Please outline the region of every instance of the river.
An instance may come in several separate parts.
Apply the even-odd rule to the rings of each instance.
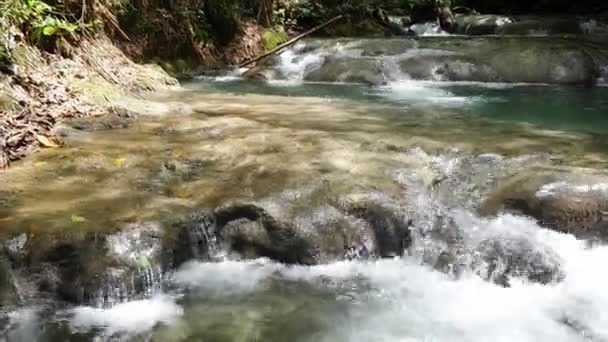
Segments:
[[[608,271],[604,266],[608,249],[601,240],[553,228],[504,204],[503,199],[529,192],[541,199],[559,190],[608,196],[608,86],[595,86],[413,79],[402,75],[388,77],[378,83],[310,81],[303,74],[316,59],[306,52],[294,58],[297,48],[284,52],[278,68],[284,75],[265,81],[245,81],[235,71],[186,81],[181,89],[148,95],[137,119],[122,116],[98,122],[80,121],[62,125],[65,147],[41,151],[2,174],[0,220],[2,236],[31,250],[22,265],[49,265],[14,273],[21,301],[0,308],[0,341],[409,341],[608,341]],[[297,262],[289,261],[295,245],[275,250],[257,230],[241,232],[240,223],[228,224],[237,238],[208,239],[207,256],[153,272],[143,294],[112,298],[110,290],[81,305],[48,294],[72,284],[61,277],[95,279],[107,268],[121,270],[117,261],[102,262],[72,246],[108,241],[100,250],[117,255],[116,260],[135,260],[139,268],[155,269],[156,245],[138,245],[137,227],[158,225],[161,233],[166,222],[204,208],[223,208],[237,202],[255,203],[277,222],[288,222],[298,237],[316,246],[311,261],[298,253]],[[405,245],[383,247],[377,231],[375,240],[365,231],[385,218],[359,216],[344,208],[357,207],[397,220],[404,219],[410,234]],[[49,256],[75,250],[80,265],[73,269]],[[33,286],[41,278],[46,279],[43,291]],[[47,271],[62,279],[53,284]]]

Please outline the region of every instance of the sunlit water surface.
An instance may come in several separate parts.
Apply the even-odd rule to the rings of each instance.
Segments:
[[[155,95],[151,111],[160,115],[142,117],[123,129],[68,134],[64,149],[43,151],[6,172],[0,190],[9,196],[0,214],[4,234],[26,230],[36,234],[78,235],[81,231],[110,229],[121,223],[151,220],[220,204],[235,198],[258,199],[324,179],[346,193],[372,187],[382,192],[401,193],[402,185],[394,178],[397,171],[418,165],[408,151],[420,148],[430,155],[497,153],[506,156],[546,153],[568,165],[604,169],[608,160],[608,88],[586,88],[497,84],[443,83],[404,81],[373,87],[357,85],[247,83],[228,79],[191,82],[180,91]],[[190,262],[168,277],[164,289],[149,298],[120,304],[112,308],[70,307],[54,310],[43,304],[0,314],[0,341],[97,341],[101,340],[204,341],[509,341],[608,341],[608,272],[604,264],[608,257],[608,248],[600,245],[592,248],[572,236],[543,229],[530,219],[508,215],[484,219],[465,211],[455,215],[472,235],[491,232],[500,236],[522,236],[536,245],[552,248],[563,262],[564,281],[546,286],[514,279],[508,289],[483,280],[469,272],[456,279],[437,271],[413,258],[339,262],[320,266],[287,266],[263,259],[244,261],[227,260],[215,263]],[[196,166],[177,176],[165,173],[163,166],[175,159],[188,161]]]

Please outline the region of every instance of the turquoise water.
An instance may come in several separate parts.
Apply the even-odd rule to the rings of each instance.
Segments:
[[[414,81],[406,81],[375,87],[352,84],[284,83],[247,82],[236,80],[211,81],[188,83],[186,87],[208,92],[227,92],[241,95],[252,94],[319,97],[329,99],[343,99],[408,106],[426,106],[440,110],[449,109],[491,120],[530,123],[540,128],[595,133],[608,133],[608,87],[586,87],[564,86],[461,83]]]

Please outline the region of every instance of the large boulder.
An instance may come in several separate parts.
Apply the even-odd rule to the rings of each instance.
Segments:
[[[507,82],[513,82],[561,84],[592,84],[597,80],[599,73],[592,57],[583,49],[572,46],[553,46],[541,43],[524,45],[510,44],[489,52],[489,64],[498,74],[501,80]]]
[[[531,282],[546,284],[563,279],[564,275],[561,268],[562,260],[553,250],[522,237],[496,237],[482,240],[476,248],[478,259],[473,269],[483,278],[504,286],[509,286],[511,278],[523,278]]]
[[[249,258],[266,257],[283,263],[311,265],[352,258],[385,257],[400,256],[411,243],[409,227],[411,222],[399,202],[381,194],[366,193],[343,196],[339,199],[332,199],[317,200],[318,190],[307,193],[301,192],[281,194],[259,202],[239,202],[229,203],[215,209],[201,212],[181,221],[176,227],[180,230],[177,250],[181,252],[179,256],[172,258],[180,263],[190,259],[203,259],[210,260],[227,255],[238,258]]]
[[[368,58],[362,57],[358,58],[350,57],[343,57],[327,56],[324,60],[320,67],[305,71],[305,80],[315,82],[338,82],[353,83],[376,84],[382,83],[385,79],[381,60],[374,58]]]
[[[567,84],[593,84],[599,76],[599,71],[594,58],[587,50],[570,41],[548,40],[536,40],[532,39],[522,40],[493,38],[485,40],[462,40],[461,45],[443,46],[442,50],[432,49],[421,49],[416,53],[406,54],[399,64],[402,72],[408,74],[414,79],[429,80],[526,83]]]
[[[5,247],[8,257],[0,261],[1,270],[16,270],[20,276],[21,286],[26,286],[37,292],[36,296],[59,298],[74,303],[105,307],[150,293],[160,284],[163,271],[162,266],[163,248],[162,233],[158,224],[129,224],[116,231],[107,233],[87,233],[63,236],[59,236],[51,233],[28,236],[24,233],[6,242]]]
[[[562,232],[573,234],[579,238],[608,240],[608,184],[607,179],[598,178],[592,175],[588,176],[556,175],[541,175],[539,176],[508,181],[491,196],[486,200],[482,212],[486,214],[499,211],[511,211],[534,217],[542,226]]]
[[[422,80],[453,81],[463,81],[494,82],[501,81],[499,74],[490,66],[484,63],[480,63],[473,59],[465,56],[433,54],[422,54],[402,60],[399,64],[402,71],[407,74],[413,79]]]
[[[46,266],[55,274],[57,281],[50,289],[54,289],[61,298],[76,303],[82,303],[99,307],[106,307],[150,293],[160,285],[163,271],[161,266],[162,248],[162,233],[158,224],[149,223],[129,225],[112,234],[105,236],[86,235],[84,239],[70,242],[59,242],[44,255]]]
[[[294,79],[315,82],[346,82],[376,85],[388,81],[397,81],[410,78],[424,80],[527,83],[592,85],[601,75],[601,68],[607,64],[608,52],[597,44],[591,44],[586,41],[555,37],[494,37],[427,37],[416,39],[357,39],[315,40],[305,41],[285,54],[285,58],[274,58],[246,73],[244,77],[259,79]],[[285,70],[297,70],[297,73],[285,73]]]

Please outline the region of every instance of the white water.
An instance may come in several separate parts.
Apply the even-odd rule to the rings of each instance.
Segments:
[[[482,100],[478,97],[455,96],[452,92],[442,88],[438,82],[431,82],[407,80],[390,82],[385,85],[378,87],[375,94],[385,97],[393,101],[402,101],[410,103],[421,103],[439,105],[450,107],[457,106],[469,105],[473,102]]]
[[[88,331],[95,328],[104,330],[105,335],[110,336],[119,333],[141,333],[149,330],[159,323],[170,323],[183,313],[183,309],[174,302],[174,298],[164,295],[158,295],[149,299],[133,301],[120,304],[108,309],[104,309],[88,307],[79,307],[72,310],[71,326],[77,331]]]
[[[545,285],[530,283],[523,279],[511,279],[511,287],[507,288],[485,281],[471,273],[466,273],[457,280],[408,259],[387,259],[371,262],[338,262],[327,265],[309,267],[299,266],[286,266],[266,260],[240,261],[228,261],[217,263],[190,262],[173,275],[172,282],[180,287],[205,290],[206,296],[228,298],[235,295],[252,294],[264,289],[269,279],[300,282],[323,288],[347,284],[353,288],[347,297],[336,295],[336,302],[347,301],[353,312],[340,319],[326,317],[336,322],[329,331],[324,331],[319,341],[476,341],[600,341],[608,338],[608,270],[604,267],[608,256],[608,247],[600,246],[590,248],[572,236],[542,229],[529,219],[504,214],[492,220],[480,219],[464,213],[455,218],[462,223],[467,223],[470,241],[489,236],[499,239],[517,237],[526,239],[539,248],[549,248],[560,257],[565,277],[560,283]],[[151,299],[122,304],[108,310],[85,308],[75,308],[71,326],[79,330],[100,327],[109,333],[124,332],[138,333],[149,329],[158,322],[170,322],[183,313],[175,298],[160,296]],[[362,280],[369,285],[365,290],[358,289],[357,284]],[[575,329],[562,322],[568,321]]]

